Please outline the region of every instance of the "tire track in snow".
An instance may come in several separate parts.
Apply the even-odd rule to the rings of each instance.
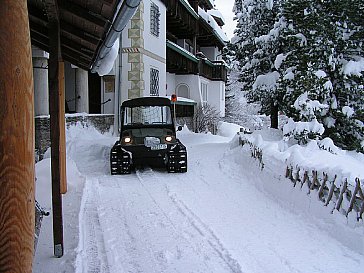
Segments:
[[[229,252],[223,245],[219,239],[210,228],[210,227],[203,222],[183,201],[178,199],[175,194],[171,194],[170,197],[175,204],[183,215],[187,217],[193,227],[204,237],[205,237],[209,244],[234,273],[243,273],[240,264],[233,258]]]
[[[164,186],[166,192],[175,207],[178,211],[190,224],[190,226],[194,228],[203,240],[205,240],[217,255],[226,265],[232,272],[237,273],[243,273],[240,265],[232,256],[229,252],[223,245],[219,239],[214,233],[209,226],[202,221],[183,201],[178,199],[176,195],[171,193],[169,188],[167,184],[162,182]],[[158,201],[154,198],[152,193],[148,190],[145,184],[147,179],[149,184],[151,179],[155,181],[158,179],[155,174],[150,168],[145,171],[137,171],[137,175],[141,183],[155,203],[161,210],[174,228],[175,230],[179,230],[178,229],[173,222],[158,204]],[[202,181],[205,183],[208,181]]]
[[[99,220],[97,205],[97,194],[92,187],[92,179],[86,178],[85,186],[82,201],[79,218],[80,227],[80,231],[78,251],[76,262],[76,273],[110,273],[105,252],[104,238],[103,239],[101,226]]]
[[[165,209],[162,208],[162,204],[157,199],[159,198],[154,194],[152,193],[152,189],[147,186],[152,185],[154,188],[155,182],[161,185],[158,180],[156,176],[154,171],[150,168],[145,169],[137,170],[136,175],[141,185],[151,199],[154,204],[163,215],[164,218],[169,222],[164,225],[169,225],[172,229],[174,234],[180,234],[179,229],[176,224],[171,218],[168,214]],[[188,243],[198,255],[202,253],[195,247],[194,248],[194,243],[189,241],[186,237],[181,237],[183,241]],[[207,264],[203,261],[204,265],[207,267],[209,272],[213,272],[213,268],[212,268]],[[178,256],[183,255],[183,249],[178,251]],[[165,253],[166,258],[172,254],[169,253]],[[158,193],[164,194],[164,191],[159,191],[158,187]],[[195,269],[199,272],[204,273],[204,271],[199,271],[201,270]],[[166,174],[169,175],[171,174]]]
[[[140,251],[138,239],[140,240],[133,232],[133,223],[128,219],[127,204],[131,198],[124,194],[124,190],[122,186],[125,178],[132,180],[136,180],[132,175],[121,177],[116,176],[110,177],[99,177],[98,181],[98,187],[103,191],[102,196],[105,196],[104,192],[113,191],[108,197],[109,198],[105,203],[100,205],[99,210],[100,219],[102,219],[102,223],[105,242],[107,249],[111,272],[119,273],[123,272],[140,273],[144,272],[143,270],[143,266],[136,257],[144,255]],[[148,262],[151,267],[154,268],[156,263],[155,259],[149,259]],[[118,195],[120,207],[115,207],[115,195]],[[148,242],[143,242],[143,246],[149,250]],[[117,214],[117,218],[113,217]],[[133,193],[134,196],[138,194]]]

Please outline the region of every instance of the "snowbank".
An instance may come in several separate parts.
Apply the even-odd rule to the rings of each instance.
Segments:
[[[282,131],[270,129],[245,135],[264,149],[265,168],[263,172],[259,170],[248,148],[229,144],[238,142],[240,126],[222,121],[219,125],[218,135],[193,133],[185,127],[176,134],[186,146],[189,153],[189,172],[182,174],[173,174],[145,169],[127,176],[109,176],[109,151],[116,139],[110,135],[102,135],[92,127],[72,126],[66,132],[68,192],[63,197],[65,255],[59,259],[53,258],[52,229],[52,216],[44,218],[32,271],[39,273],[58,272],[61,267],[63,273],[86,272],[187,272],[278,272],[356,272],[358,268],[362,268],[364,247],[362,223],[348,223],[347,219],[336,213],[332,215],[317,199],[309,196],[299,187],[292,187],[281,174],[284,169],[283,160],[299,148],[281,147]],[[36,163],[37,187],[37,199],[46,210],[50,210],[50,157]],[[357,160],[363,162],[364,156],[351,154]],[[323,145],[331,147],[330,141],[325,140]],[[306,147],[314,153],[318,148]]]
[[[261,149],[266,157],[272,157],[281,161],[285,164],[289,164],[293,166],[299,166],[306,169],[314,169],[318,171],[327,173],[332,177],[336,176],[342,180],[347,179],[354,182],[356,177],[364,181],[364,168],[361,167],[364,165],[364,159],[362,154],[342,150],[330,144],[328,138],[322,142],[311,141],[305,146],[299,145],[297,144],[290,146],[282,139],[277,139],[282,133],[278,130],[270,129],[256,131],[251,135],[244,135],[244,137]],[[276,136],[272,139],[272,131],[276,131]],[[328,146],[328,150],[321,149]],[[332,150],[336,151],[334,154]]]
[[[219,122],[218,125],[218,130],[217,134],[221,136],[228,137],[232,138],[233,137],[239,132],[241,128],[244,128],[241,126],[236,124],[225,122]]]

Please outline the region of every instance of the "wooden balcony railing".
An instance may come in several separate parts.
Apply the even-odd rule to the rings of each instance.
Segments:
[[[214,61],[212,62],[207,59],[199,59],[199,75],[214,81],[222,81],[226,82],[227,80],[227,69],[224,63],[220,61]]]
[[[167,72],[171,73],[180,74],[192,74],[199,75],[211,80],[216,81],[227,81],[227,69],[224,63],[220,61],[210,61],[205,58],[201,59],[196,57],[182,48],[175,44],[167,40]]]
[[[167,72],[179,74],[198,74],[198,59],[192,54],[175,44],[169,41],[167,41],[167,50],[166,54],[167,64]]]
[[[190,5],[187,5],[184,1],[178,0],[163,0],[164,4],[165,4],[167,9],[166,13],[167,17],[167,31],[179,38],[189,37],[196,34],[198,24],[198,20],[199,16]]]

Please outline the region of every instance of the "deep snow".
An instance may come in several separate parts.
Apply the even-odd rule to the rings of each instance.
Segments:
[[[248,148],[239,146],[236,138],[232,140],[239,126],[224,124],[220,125],[219,135],[192,133],[185,129],[178,136],[188,149],[188,172],[183,174],[169,174],[164,171],[146,168],[124,176],[109,176],[109,152],[116,138],[109,135],[101,135],[94,128],[70,127],[67,131],[67,164],[68,190],[63,199],[65,256],[61,258],[53,258],[53,247],[51,231],[51,216],[44,218],[34,263],[34,272],[78,272],[207,272],[280,272],[359,272],[364,265],[364,228],[362,222],[352,226],[340,213],[330,214],[330,208],[326,207],[299,187],[295,188],[283,175],[284,167],[274,160],[262,172],[256,161],[251,158]],[[46,158],[36,164],[36,198],[45,209],[51,210],[50,169],[50,159]]]

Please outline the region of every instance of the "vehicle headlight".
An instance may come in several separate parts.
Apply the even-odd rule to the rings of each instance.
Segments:
[[[132,141],[131,137],[128,136],[123,138],[123,142],[129,144],[127,143],[131,143],[131,139]]]
[[[173,137],[171,136],[166,136],[165,139],[166,142],[171,142],[173,139]]]

